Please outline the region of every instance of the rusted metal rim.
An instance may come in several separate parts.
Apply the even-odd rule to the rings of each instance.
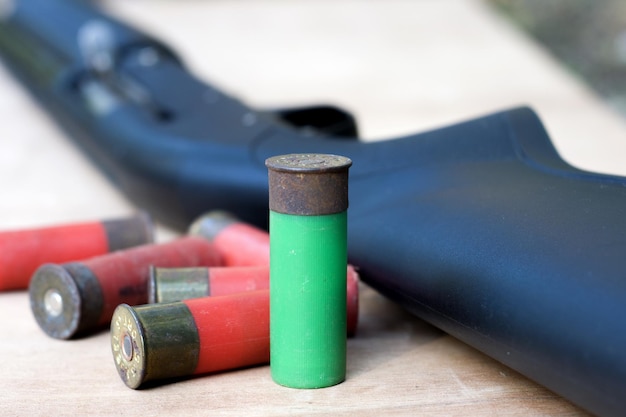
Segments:
[[[322,215],[339,213],[348,210],[348,171],[353,162],[347,157],[328,154],[289,154],[268,158],[265,163],[268,169],[269,179],[269,206],[272,211],[285,214],[306,215]]]

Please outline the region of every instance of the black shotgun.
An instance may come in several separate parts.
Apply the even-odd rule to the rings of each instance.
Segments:
[[[171,48],[95,10],[89,3],[66,0],[25,0],[6,3],[0,12],[0,50],[6,64],[85,151],[130,198],[165,222],[182,227],[209,209],[224,209],[255,225],[266,226],[268,197],[266,158],[279,154],[316,152],[345,155],[353,160],[350,176],[349,259],[361,268],[364,281],[420,317],[589,410],[600,415],[621,415],[626,407],[626,178],[585,172],[568,165],[559,157],[537,116],[527,107],[510,110],[436,130],[387,141],[364,143],[358,140],[352,118],[337,109],[324,107],[280,112],[258,112],[191,76]]]

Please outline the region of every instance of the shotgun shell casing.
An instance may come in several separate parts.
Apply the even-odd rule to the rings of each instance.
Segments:
[[[321,388],[341,383],[346,377],[346,291],[348,180],[348,171],[352,160],[341,156],[320,154],[293,154],[269,158],[266,162],[269,172],[270,239],[270,308],[271,374],[275,383],[294,388]]]
[[[183,268],[172,268],[152,267],[148,283],[148,303],[163,303],[179,301],[188,299],[232,294],[241,292],[252,291],[269,288],[269,266],[252,266],[248,267],[205,267]]]
[[[212,211],[198,218],[190,227],[189,233],[193,235],[199,235],[214,243],[217,249],[223,257],[225,266],[246,266],[269,265],[269,236],[267,232],[245,223],[228,213],[221,211]]]
[[[123,304],[115,310],[111,324],[111,346],[115,365],[121,378],[128,387],[137,389],[145,382],[185,376],[197,375],[267,363],[269,359],[269,294],[267,290],[221,296],[200,298],[171,303],[155,304],[133,307]]]
[[[173,267],[192,266],[219,266],[222,260],[211,243],[199,237],[186,237],[164,244],[146,245],[89,259],[85,261],[60,264],[45,264],[36,271],[31,280],[29,289],[31,309],[40,327],[51,337],[61,339],[68,339],[77,334],[96,329],[108,323],[116,306],[122,303],[135,305],[147,303],[147,285],[150,265]]]
[[[175,268],[151,267],[148,285],[148,303],[166,303],[210,296],[218,296],[260,290],[269,289],[269,266],[255,266],[251,267],[209,267]],[[347,324],[347,337],[355,336],[358,321],[359,277],[354,267],[348,264],[346,283],[347,296],[346,300]]]
[[[21,230],[0,232],[0,291],[27,289],[30,279],[37,268],[46,263],[61,263],[80,260],[135,246],[153,242],[153,225],[149,216],[145,212],[131,217],[93,222],[87,222]]]

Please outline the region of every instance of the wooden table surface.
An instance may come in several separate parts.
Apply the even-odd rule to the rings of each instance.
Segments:
[[[520,104],[530,104],[542,118],[561,155],[573,165],[590,170],[626,175],[626,125],[587,89],[540,49],[479,1],[272,0],[226,1],[109,0],[103,4],[116,14],[149,30],[176,48],[195,73],[250,104],[262,107],[294,106],[312,103],[335,103],[355,113],[365,140],[376,140],[429,129]],[[363,285],[361,289],[360,323],[357,336],[348,341],[348,379],[338,386],[317,390],[296,390],[279,387],[271,381],[268,365],[222,373],[136,391],[126,387],[118,377],[112,359],[107,332],[75,341],[52,340],[39,329],[30,312],[27,294],[19,291],[0,294],[0,415],[103,415],[286,415],[585,415],[583,410],[515,372],[409,314]],[[0,66],[0,190],[0,228],[5,229],[117,217],[137,210],[88,161]],[[159,226],[158,239],[166,242],[177,233]]]

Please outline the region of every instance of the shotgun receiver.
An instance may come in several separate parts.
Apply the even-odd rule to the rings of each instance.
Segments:
[[[513,109],[436,130],[392,140],[369,143],[358,141],[352,118],[334,108],[320,108],[264,113],[250,108],[190,75],[174,52],[164,44],[97,11],[89,3],[66,0],[25,0],[12,2],[0,12],[0,51],[6,64],[79,145],[130,198],[168,224],[184,227],[208,209],[224,209],[253,224],[266,227],[268,191],[265,159],[278,154],[314,152],[340,154],[353,159],[350,181],[349,260],[361,268],[364,281],[418,316],[596,414],[618,415],[626,409],[626,178],[581,171],[562,161],[536,115],[528,108]]]

